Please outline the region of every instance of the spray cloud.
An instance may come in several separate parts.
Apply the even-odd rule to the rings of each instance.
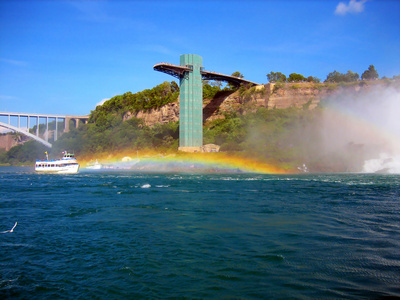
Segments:
[[[400,87],[396,81],[389,86],[373,83],[342,88],[321,101],[318,108],[312,111],[291,109],[280,111],[269,110],[258,113],[250,122],[246,141],[247,148],[268,159],[274,159],[280,163],[287,164],[293,168],[297,165],[298,170],[306,169],[312,172],[377,172],[400,173]]]
[[[400,119],[399,115],[400,109],[400,90],[393,86],[376,85],[375,86],[341,91],[323,101],[322,106],[324,107],[319,124],[321,141],[319,150],[325,154],[325,159],[340,157],[345,166],[345,171],[358,172],[377,172],[400,173]]]

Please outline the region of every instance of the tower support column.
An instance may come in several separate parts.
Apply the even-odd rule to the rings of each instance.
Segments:
[[[203,96],[202,77],[200,72],[202,68],[202,56],[191,54],[185,54],[180,56],[180,65],[185,66],[191,69],[191,71],[186,71],[180,78],[180,102],[179,145],[179,150],[190,152],[195,152],[200,151],[203,144]]]

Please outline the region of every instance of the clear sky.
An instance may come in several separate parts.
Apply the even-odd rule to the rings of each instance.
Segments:
[[[164,81],[178,80],[170,76],[153,70],[153,65],[160,62],[179,64],[179,55],[184,54],[197,54],[203,57],[203,64],[206,70],[229,74],[239,70],[246,79],[260,83],[268,83],[266,75],[271,72],[294,73],[326,79],[327,75],[335,70],[344,73],[350,70],[360,75],[373,63],[380,76],[392,77],[400,74],[400,1],[380,0],[260,1],[231,1],[225,0],[191,1],[187,0],[173,1],[42,1],[0,0],[0,112],[11,112],[84,115],[90,113],[100,101],[129,91],[133,93],[156,86]]]

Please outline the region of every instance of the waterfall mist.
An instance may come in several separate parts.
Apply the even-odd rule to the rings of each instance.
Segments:
[[[310,111],[306,109],[300,110],[292,109],[263,112],[255,115],[248,126],[246,144],[247,148],[268,160],[274,160],[281,164],[287,164],[290,168],[297,167],[300,171],[321,172],[377,172],[400,173],[400,86],[397,82],[387,85],[372,83],[364,86],[360,85],[340,88],[320,102],[317,108]]]
[[[319,155],[328,160],[331,158],[335,161],[342,163],[341,170],[352,172],[377,172],[400,173],[400,90],[392,86],[377,85],[363,88],[358,87],[352,90],[342,90],[322,101],[322,111],[318,123],[313,125],[318,128],[319,140],[314,151],[320,151]]]

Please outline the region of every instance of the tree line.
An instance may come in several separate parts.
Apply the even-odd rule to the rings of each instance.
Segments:
[[[312,82],[319,83],[320,79],[312,76],[306,77],[300,74],[292,73],[287,77],[283,73],[279,72],[271,72],[266,75],[270,83],[275,83],[298,82]],[[358,81],[360,78],[360,74],[350,71],[350,70],[346,73],[341,73],[335,70],[327,75],[325,82],[337,83],[344,82],[349,82]],[[362,73],[361,78],[362,80],[374,80],[379,79],[379,75],[374,66],[375,65],[370,65],[369,68]]]
[[[166,81],[161,84],[151,89],[146,89],[134,94],[130,92],[125,93],[122,95],[118,95],[108,100],[102,105],[97,106],[95,110],[91,112],[89,123],[95,123],[99,122],[102,123],[106,122],[105,117],[111,113],[123,114],[127,112],[132,112],[147,111],[159,108],[169,103],[176,102],[179,96],[179,87],[175,81],[169,82]]]

